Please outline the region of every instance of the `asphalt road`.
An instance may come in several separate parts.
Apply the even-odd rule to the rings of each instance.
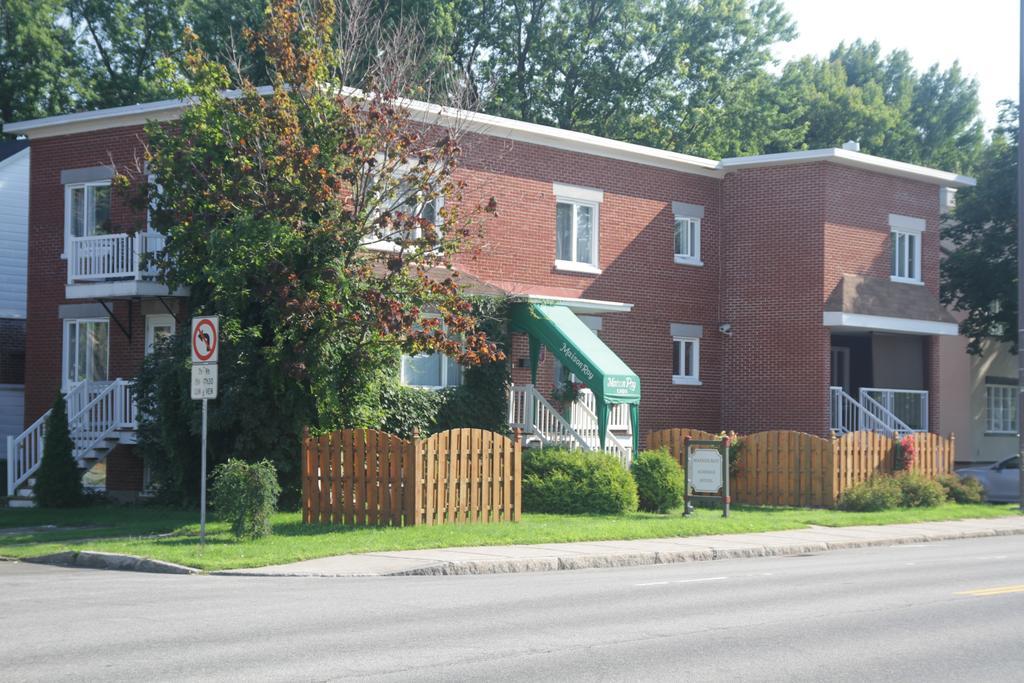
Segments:
[[[0,676],[5,680],[332,680],[339,679],[432,680],[752,680],[1024,681],[1024,537],[1016,536],[832,552],[809,556],[733,560],[638,568],[508,575],[344,579],[149,575],[0,563]]]

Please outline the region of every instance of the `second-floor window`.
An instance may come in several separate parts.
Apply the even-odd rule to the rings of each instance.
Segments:
[[[924,225],[924,220],[904,216],[890,215],[891,241],[891,278],[895,281],[918,283],[922,283],[921,270],[921,242]]]
[[[111,229],[110,217],[111,201],[111,189],[109,181],[65,185],[66,208],[65,217],[66,236],[71,237],[80,237],[110,233]]]
[[[555,269],[589,273],[599,273],[599,222],[600,204],[603,199],[603,192],[598,190],[554,184],[554,191],[556,198],[556,218],[555,233],[556,240]]]
[[[675,261],[679,263],[700,263],[700,218],[678,217],[675,218],[674,251]]]
[[[673,339],[673,384],[699,384],[699,338],[677,337]]]

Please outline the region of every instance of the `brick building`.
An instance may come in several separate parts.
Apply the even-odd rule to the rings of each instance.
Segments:
[[[457,267],[484,289],[513,296],[523,306],[561,305],[587,327],[566,342],[582,354],[600,347],[624,362],[641,386],[639,424],[632,423],[626,405],[610,405],[610,437],[627,458],[631,435],[679,425],[712,430],[794,429],[819,434],[862,427],[891,431],[940,430],[937,336],[956,334],[956,324],[938,304],[939,218],[947,190],[974,184],[971,178],[840,149],[710,160],[492,116],[462,114],[465,201],[496,197],[500,215],[486,220],[480,253],[460,260]],[[23,463],[11,469],[14,485],[28,477],[32,464],[31,429],[59,389],[68,393],[71,411],[106,400],[116,418],[102,437],[80,445],[84,464],[105,463],[107,490],[138,490],[143,470],[131,450],[134,418],[130,382],[153,339],[172,332],[186,317],[184,292],[169,292],[139,265],[139,254],[160,248],[162,236],[147,230],[146,215],[109,190],[112,165],[136,164],[145,120],[173,120],[183,104],[167,101],[16,123],[5,129],[32,139],[29,251],[25,413],[26,433],[16,445]],[[528,331],[515,328],[509,353],[513,367],[512,419],[540,442],[568,439],[593,448],[602,389],[584,393],[553,434],[538,427],[537,411],[550,409],[551,388],[569,371],[558,366],[553,345],[532,358]],[[403,358],[402,378],[412,385],[439,387],[459,382],[458,368],[439,357]],[[415,103],[413,116],[435,125],[448,114]]]

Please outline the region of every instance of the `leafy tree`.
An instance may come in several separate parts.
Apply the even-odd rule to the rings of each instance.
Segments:
[[[913,70],[909,53],[899,50],[882,57],[879,44],[858,41],[848,45],[841,43],[827,59],[808,57],[787,64],[778,83],[785,102],[783,110],[806,127],[801,146],[811,148],[838,146],[850,139],[860,141],[862,151],[905,161],[960,171],[970,171],[982,148],[983,140],[982,124],[978,117],[977,82],[964,77],[957,63],[944,72],[936,64],[923,74]]]
[[[34,495],[37,504],[44,508],[60,508],[75,507],[81,505],[84,499],[81,479],[82,475],[73,456],[74,444],[70,436],[66,403],[63,395],[58,393],[46,424],[46,434],[41,462],[35,476]]]
[[[167,245],[157,264],[170,287],[189,286],[194,310],[222,315],[221,396],[213,407],[220,458],[251,453],[283,462],[293,458],[302,427],[368,426],[378,419],[366,405],[399,353],[441,352],[467,365],[503,359],[495,345],[479,328],[451,267],[453,257],[471,247],[492,204],[475,207],[461,201],[462,186],[453,175],[459,164],[458,132],[441,119],[418,124],[399,98],[408,84],[421,88],[419,51],[412,45],[404,55],[389,51],[385,61],[354,67],[367,75],[362,96],[343,89],[354,63],[334,42],[339,21],[330,2],[309,7],[295,0],[274,0],[265,27],[246,39],[265,56],[273,92],[263,93],[248,77],[212,60],[190,36],[183,79],[174,76],[175,65],[165,64],[173,93],[192,102],[173,125],[149,124],[148,171],[160,180],[161,192],[148,187],[154,200],[153,226],[167,235]],[[167,400],[188,401],[171,388]],[[234,87],[237,97],[223,97],[223,90]]]
[[[763,67],[771,61],[770,45],[794,36],[792,23],[776,0],[714,0],[707,2],[632,0],[556,2],[549,0],[462,0],[458,5],[452,58],[474,89],[485,110],[498,115],[698,154],[735,152],[750,112],[760,103],[773,105]],[[764,112],[771,125],[755,127],[746,138],[762,135],[777,143],[776,109]],[[739,143],[759,147],[761,142]]]
[[[942,299],[956,310],[967,313],[960,330],[970,339],[969,351],[980,355],[986,338],[1008,343],[1017,353],[1017,204],[1016,189],[1018,141],[1017,107],[1012,102],[1002,102],[1000,122],[983,154],[977,170],[977,186],[959,191],[953,221],[944,228],[943,236],[951,245],[942,263]]]
[[[62,0],[0,0],[0,122],[27,119],[63,113],[77,106],[82,76],[82,65],[76,52],[74,33],[61,20],[63,5]]]

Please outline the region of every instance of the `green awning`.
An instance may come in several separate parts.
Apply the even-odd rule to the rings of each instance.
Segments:
[[[598,409],[600,446],[604,446],[609,404],[632,404],[631,415],[633,426],[634,454],[638,444],[638,406],[641,394],[639,377],[581,320],[567,307],[547,304],[517,303],[512,306],[511,320],[514,329],[527,333],[530,337],[531,371],[535,384],[540,344],[545,346],[582,382],[593,391]]]

